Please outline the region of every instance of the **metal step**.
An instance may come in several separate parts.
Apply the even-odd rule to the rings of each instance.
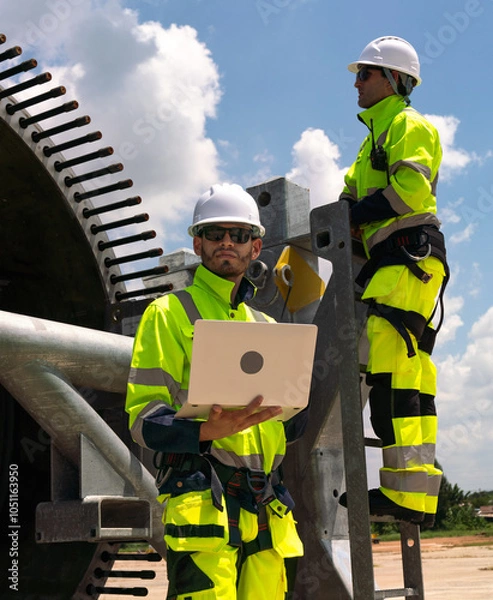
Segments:
[[[97,598],[99,594],[120,595],[126,595],[136,597],[144,597],[148,595],[148,589],[144,587],[123,588],[109,587],[94,586],[93,584],[90,584],[87,589],[88,597]]]
[[[417,594],[417,590],[413,588],[395,588],[397,589],[377,590],[375,593],[375,600],[380,600],[385,598],[408,597],[415,597],[415,598],[419,597]]]
[[[133,552],[122,552],[120,542],[108,542],[100,544],[92,562],[80,584],[77,593],[71,600],[95,600],[102,594],[135,597],[148,597],[149,591],[145,585],[139,586],[118,585],[118,580],[137,579],[148,581],[156,579],[156,570],[147,568],[136,570],[125,569],[125,562],[136,561],[155,564],[163,560],[162,556],[154,551],[141,553]],[[117,580],[109,585],[107,581],[111,578]],[[150,564],[141,566],[152,566]]]

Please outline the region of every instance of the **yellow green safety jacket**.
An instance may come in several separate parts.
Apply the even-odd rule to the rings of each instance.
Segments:
[[[273,319],[249,307],[245,302],[254,296],[255,288],[246,278],[242,279],[237,297],[232,305],[230,298],[234,284],[214,274],[200,264],[195,274],[193,284],[182,292],[166,294],[152,302],[144,312],[136,334],[127,391],[126,410],[129,415],[129,425],[133,439],[142,446],[163,454],[166,459],[164,464],[188,473],[188,477],[179,477],[179,490],[172,488],[178,481],[172,477],[161,483],[160,493],[164,495],[210,488],[211,468],[221,476],[229,476],[233,469],[262,478],[278,471],[285,454],[286,443],[294,441],[302,434],[306,421],[306,410],[287,422],[270,420],[228,437],[210,442],[199,442],[200,420],[174,418],[175,413],[187,398],[190,370],[194,324],[195,318],[252,322],[260,320],[274,321]],[[280,483],[280,476],[272,481],[273,488]],[[282,496],[282,489],[277,488],[275,496]],[[289,499],[284,503],[291,509]]]
[[[371,130],[361,146],[356,160],[345,175],[345,187],[339,199],[349,201],[351,208],[351,222],[361,228],[363,242],[368,255],[375,246],[401,230],[423,225],[439,227],[439,222],[436,216],[436,189],[442,153],[438,133],[434,126],[413,108],[407,107],[402,97],[393,94],[358,115],[359,119]],[[377,169],[371,165],[380,146],[385,154],[380,153],[387,164],[376,164]]]

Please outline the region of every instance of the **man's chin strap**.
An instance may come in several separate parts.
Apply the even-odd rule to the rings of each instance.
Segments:
[[[404,85],[406,90],[406,95],[402,97],[408,106],[411,102],[409,97],[413,89],[413,78],[410,76],[399,72],[400,77],[403,85]],[[385,67],[384,66],[383,71],[391,85],[393,90],[396,95],[402,96],[398,90],[397,83],[392,75],[391,70]]]

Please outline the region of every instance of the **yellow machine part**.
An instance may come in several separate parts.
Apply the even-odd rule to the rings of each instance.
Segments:
[[[299,253],[298,251],[291,246],[286,246],[283,251],[274,269],[274,276],[275,282],[283,298],[286,302],[286,306],[291,313],[295,312],[321,298],[325,291],[325,284],[318,274]]]

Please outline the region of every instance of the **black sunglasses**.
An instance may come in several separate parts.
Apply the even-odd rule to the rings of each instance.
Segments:
[[[357,71],[356,76],[356,81],[360,81],[363,82],[368,80],[371,75],[372,71],[379,70],[381,70],[377,67],[373,67],[363,66]]]
[[[253,236],[253,230],[239,227],[237,227],[205,226],[199,233],[199,235],[203,235],[208,241],[217,242],[222,241],[227,231],[232,242],[236,244],[243,244],[249,241]]]

